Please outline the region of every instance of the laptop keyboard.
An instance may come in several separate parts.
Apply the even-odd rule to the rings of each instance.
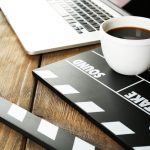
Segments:
[[[100,27],[100,24],[106,20],[113,17],[112,15],[107,12],[99,6],[89,0],[47,0],[51,7],[52,6],[65,20],[69,25],[80,34],[84,33],[85,32],[89,32],[98,31]]]

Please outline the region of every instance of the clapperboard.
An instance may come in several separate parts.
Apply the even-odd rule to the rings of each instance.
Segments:
[[[70,104],[86,117],[92,121],[96,125],[101,129],[108,133],[113,138],[121,143],[125,148],[137,150],[150,150],[150,72],[149,70],[140,75],[133,76],[129,76],[121,75],[112,70],[107,64],[103,56],[100,48],[96,48],[91,51],[85,52],[61,61],[51,64],[42,67],[34,70],[33,73],[36,77]]]

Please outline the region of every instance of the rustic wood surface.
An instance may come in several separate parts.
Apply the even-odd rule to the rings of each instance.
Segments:
[[[26,55],[23,48],[18,40],[16,36],[6,21],[5,18],[1,12],[0,13],[0,96],[1,96],[25,108],[26,109],[30,110],[31,104],[33,99],[33,95],[35,83],[31,71],[38,66],[40,56],[30,56]],[[0,150],[19,150],[24,144],[23,145],[24,140],[24,137],[18,133],[1,123],[0,126]]]
[[[32,71],[34,68],[58,61],[59,60],[72,56],[81,52],[89,50],[100,45],[95,45],[56,52],[49,53],[42,55],[30,56],[24,53],[24,49],[21,45],[17,38],[15,34],[10,27],[2,13],[0,11],[0,96],[4,97],[30,111],[39,116],[51,121],[55,124],[74,134],[79,136],[98,146],[102,150],[124,150],[121,146],[104,133],[78,112],[73,108],[67,104],[53,92],[42,84],[34,79],[32,75]],[[12,129],[6,126],[2,123],[0,123],[0,150],[45,150],[41,146],[28,139]]]

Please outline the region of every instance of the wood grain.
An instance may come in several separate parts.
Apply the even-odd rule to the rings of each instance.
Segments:
[[[33,112],[34,113],[48,120],[70,132],[83,138],[96,145],[102,150],[122,150],[123,148],[117,143],[104,133],[78,112],[73,108],[66,103],[59,97],[49,89],[45,86],[42,83],[38,82],[34,103]],[[95,47],[100,46],[98,45],[94,45],[92,46],[88,46],[86,47],[73,49],[68,51],[56,52],[48,54],[43,55],[42,60],[42,62],[41,66],[52,63],[57,61],[84,51],[89,50]],[[28,141],[26,148],[27,150],[31,150],[35,148],[36,147],[37,149],[37,144],[33,143],[35,142]],[[38,150],[43,150],[43,148],[38,146]]]
[[[5,18],[3,14],[0,11],[0,96],[1,96],[21,106],[26,109],[30,109],[33,98],[33,91],[35,86],[34,79],[32,75],[32,70],[38,66],[39,62],[39,56],[29,56],[25,54],[24,49],[21,45],[17,38],[15,34],[10,27]],[[21,135],[8,127],[1,123],[0,124],[0,150],[20,150],[22,147],[24,141],[22,135]]]

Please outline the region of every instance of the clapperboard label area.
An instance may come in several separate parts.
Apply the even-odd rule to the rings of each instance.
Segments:
[[[53,90],[67,102],[73,106],[84,115],[94,123],[100,128],[106,131],[111,136],[118,141],[127,148],[137,150],[150,150],[150,72],[149,70],[140,75],[134,76],[127,76],[121,75],[112,70],[107,64],[103,56],[100,47],[91,51],[85,52],[80,54],[49,65],[44,66],[40,68],[34,70],[33,73],[38,79],[44,83]]]

